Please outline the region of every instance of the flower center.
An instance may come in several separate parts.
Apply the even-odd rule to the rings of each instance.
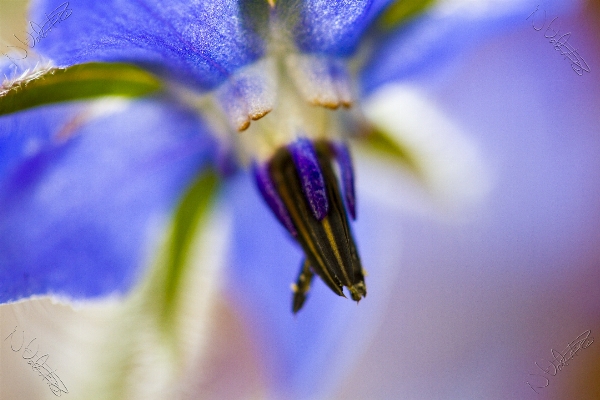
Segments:
[[[296,283],[292,285],[293,293],[293,311],[297,312],[304,303],[314,274],[318,275],[334,293],[344,297],[343,287],[347,287],[353,300],[358,301],[366,295],[363,271],[349,224],[348,214],[355,217],[354,180],[350,155],[343,141],[345,135],[344,121],[350,112],[353,101],[349,75],[344,61],[325,56],[299,53],[276,32],[272,35],[281,39],[274,40],[265,58],[238,71],[216,90],[213,95],[235,134],[246,161],[252,163],[257,185],[261,194],[277,218],[302,248],[305,255]],[[336,161],[343,185],[339,185],[333,161]]]

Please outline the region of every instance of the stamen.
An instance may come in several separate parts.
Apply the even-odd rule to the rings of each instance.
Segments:
[[[295,313],[302,307],[309,289],[313,273],[317,274],[334,293],[344,297],[343,286],[347,287],[352,298],[357,302],[366,295],[366,288],[361,264],[350,228],[346,210],[331,162],[334,157],[334,152],[329,142],[319,141],[313,143],[307,139],[300,139],[289,146],[280,148],[273,157],[268,170],[271,177],[265,178],[266,170],[257,174],[260,189],[268,203],[273,197],[264,194],[270,190],[276,190],[283,205],[297,232],[295,238],[304,250],[306,258],[297,282],[294,286],[293,309]],[[327,201],[328,207],[323,207],[323,201]],[[276,213],[281,222],[280,213]],[[316,197],[314,192],[320,192]],[[315,202],[321,205],[315,206]]]
[[[253,170],[258,189],[272,211],[283,226],[289,231],[292,236],[297,236],[297,232],[291,219],[289,214],[286,209],[284,204],[279,196],[271,178],[268,165],[259,165],[254,162]]]
[[[343,184],[344,192],[344,196],[349,213],[354,221],[356,218],[356,203],[354,183],[354,176],[352,160],[347,145],[342,143],[332,143],[333,150],[340,168],[341,176],[341,180]]]
[[[310,264],[304,259],[296,283],[292,284],[293,298],[292,305],[292,309],[294,314],[298,312],[302,307],[307,297],[314,274],[310,267]]]
[[[329,206],[325,189],[325,184],[322,173],[317,160],[317,156],[313,145],[308,139],[300,138],[289,146],[291,154],[301,179],[303,191],[311,207],[313,214],[318,221],[322,220],[328,212]]]

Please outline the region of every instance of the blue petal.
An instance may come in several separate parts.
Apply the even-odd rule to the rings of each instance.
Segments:
[[[339,0],[335,1],[327,0],[306,0],[302,4],[298,20],[294,28],[294,32],[297,45],[302,52],[325,54],[332,56],[348,56],[354,52],[364,32],[375,18],[392,0]]]
[[[383,84],[392,81],[407,79],[420,74],[424,74],[440,68],[441,64],[461,54],[490,37],[517,28],[531,25],[527,18],[536,8],[535,4],[521,0],[504,3],[499,2],[477,6],[446,8],[438,7],[433,9],[408,25],[400,28],[387,37],[374,41],[378,44],[362,73],[361,81],[363,94],[368,94]],[[549,15],[571,11],[579,5],[579,1],[554,0],[544,3]]]
[[[129,104],[127,110],[91,120],[79,127],[78,118],[86,118],[81,105],[55,106],[0,118],[0,299],[1,303],[34,295],[53,294],[75,298],[84,298],[124,292],[132,286],[155,251],[155,246],[171,210],[188,183],[207,161],[214,148],[205,128],[194,114],[168,106],[158,101],[145,101]]]
[[[336,296],[319,279],[315,278],[306,304],[295,317],[292,313],[292,292],[289,285],[296,279],[304,255],[292,241],[257,194],[252,181],[248,176],[241,176],[228,188],[234,214],[232,266],[229,270],[228,293],[244,317],[267,365],[269,385],[274,391],[272,398],[334,398],[333,388],[338,387],[347,370],[365,349],[381,315],[396,271],[391,267],[397,265],[398,247],[394,240],[398,220],[394,215],[367,204],[360,211],[361,219],[353,225],[363,264],[368,273],[366,280],[369,296],[358,305],[353,301]]]
[[[40,38],[35,48],[62,66],[92,61],[125,61],[145,66],[158,73],[193,85],[202,89],[209,89],[216,86],[237,69],[259,58],[264,50],[263,42],[256,30],[256,18],[245,18],[250,12],[242,1],[228,0],[160,2],[148,0],[131,1],[127,0],[83,0],[69,4],[70,14],[57,12],[65,2],[61,0],[35,0],[31,19],[39,25],[44,25],[51,15],[62,15],[44,38]],[[253,9],[252,13],[261,12]]]

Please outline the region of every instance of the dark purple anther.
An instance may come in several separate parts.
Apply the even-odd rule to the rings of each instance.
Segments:
[[[354,221],[356,218],[356,203],[354,183],[354,176],[352,160],[349,150],[346,144],[342,143],[332,143],[333,150],[340,168],[341,178],[343,185],[346,204],[349,213]]]
[[[289,214],[277,191],[270,175],[268,163],[259,165],[256,163],[253,164],[253,171],[258,188],[263,197],[274,214],[284,227],[295,237],[297,236],[297,232]]]
[[[316,152],[312,142],[305,138],[300,138],[288,146],[297,171],[301,181],[303,192],[309,204],[315,218],[320,221],[329,213],[329,205],[326,192],[324,178],[320,167],[318,163]]]

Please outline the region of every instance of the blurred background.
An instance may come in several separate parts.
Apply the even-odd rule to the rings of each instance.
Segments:
[[[402,264],[385,319],[370,347],[348,378],[338,398],[459,399],[600,399],[600,163],[600,2],[589,2],[573,15],[557,17],[554,28],[571,33],[570,41],[589,65],[591,72],[578,76],[544,36],[544,31],[536,32],[524,14],[522,26],[485,42],[436,75],[409,82],[424,87],[429,99],[455,121],[481,149],[492,176],[492,192],[464,223],[458,224],[406,215],[402,224]],[[596,340],[591,346],[581,352],[549,381],[529,374],[544,374],[534,363],[549,369],[552,349],[560,351],[587,329]],[[544,2],[531,1],[531,11],[544,9]],[[547,7],[548,22],[556,15]],[[534,392],[525,382],[535,387],[549,385]]]
[[[490,194],[459,222],[432,213],[412,213],[390,208],[390,212],[403,214],[398,238],[402,249],[402,258],[385,312],[370,345],[363,349],[358,362],[352,365],[339,388],[331,396],[340,399],[486,399],[559,399],[600,400],[600,1],[589,1],[576,13],[558,17],[557,26],[572,33],[571,41],[592,70],[579,77],[541,33],[534,30],[524,14],[522,26],[485,42],[436,73],[416,77],[406,84],[417,86],[437,108],[456,122],[479,148],[492,174]],[[234,382],[249,389],[261,385],[261,377],[253,367],[256,355],[246,337],[235,333],[245,329],[224,296],[219,332],[229,333],[213,337],[216,370],[221,374],[220,383]],[[18,44],[12,34],[22,32],[26,21],[24,1],[0,0],[0,44]],[[544,375],[535,362],[548,369],[552,349],[561,351],[587,329],[596,341],[581,351],[555,376]],[[539,3],[532,0],[532,13]],[[233,397],[245,398],[242,391]]]

